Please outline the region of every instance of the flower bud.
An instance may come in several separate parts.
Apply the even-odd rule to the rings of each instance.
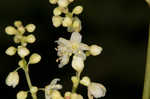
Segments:
[[[21,68],[25,68],[24,67],[26,63],[26,61],[22,59],[22,60],[19,61],[18,64]]]
[[[48,1],[52,4],[56,4],[58,0],[50,0]]]
[[[10,72],[7,77],[6,80],[6,85],[11,86],[14,88],[18,85],[19,81],[19,77],[18,72],[14,71],[16,72]]]
[[[34,86],[32,86],[32,88],[30,90],[31,93],[37,93],[38,89],[38,87]]]
[[[54,15],[57,16],[61,15],[61,13],[62,13],[60,8],[58,7],[54,9],[53,12]]]
[[[73,86],[76,87],[78,86],[79,79],[75,76],[72,76],[71,79],[73,83]]]
[[[33,24],[30,24],[26,25],[26,30],[29,32],[34,32],[36,28],[37,27]]]
[[[52,20],[53,24],[55,27],[59,27],[62,23],[62,17],[58,16],[53,16]]]
[[[73,9],[73,13],[76,14],[81,14],[83,10],[83,7],[81,6],[77,6]]]
[[[82,28],[80,19],[76,18],[75,19],[73,22],[73,23],[72,27],[75,32],[79,32],[81,29]]]
[[[15,35],[18,31],[12,26],[8,26],[5,28],[5,32],[9,35]]]
[[[26,43],[34,43],[36,40],[35,36],[32,34],[28,35],[26,38],[25,36],[25,40],[28,42]]]
[[[14,24],[16,27],[21,27],[22,26],[22,22],[20,21],[15,21]]]
[[[91,47],[90,45],[90,51],[91,55],[95,56],[99,55],[102,51],[103,50],[102,47],[96,45],[92,45]]]
[[[19,56],[22,58],[23,58],[28,55],[30,54],[30,52],[26,47],[20,46],[18,47],[18,51],[17,51]]]
[[[68,0],[58,0],[58,5],[61,7],[67,7],[69,4]]]
[[[73,56],[72,65],[73,69],[74,69],[78,72],[82,72],[82,71],[84,67],[84,61],[81,57],[75,56]]]
[[[68,17],[65,17],[62,24],[63,24],[64,27],[68,27],[68,26],[72,25],[72,18]]]
[[[65,92],[65,96],[64,94],[65,99],[70,99],[71,93],[72,92]]]
[[[26,91],[19,91],[17,94],[17,99],[26,99],[28,94],[27,93]]]
[[[7,55],[11,56],[15,55],[16,51],[16,48],[12,46],[8,48],[5,52]]]
[[[89,77],[85,76],[85,78],[84,76],[80,82],[81,84],[85,86],[89,86],[91,82]]]
[[[92,82],[88,87],[88,89],[89,93],[95,97],[95,98],[99,98],[104,97],[106,92],[106,88],[101,84]]]
[[[39,54],[35,53],[31,55],[29,59],[29,63],[31,64],[35,64],[39,62],[40,62],[41,58],[41,56]]]

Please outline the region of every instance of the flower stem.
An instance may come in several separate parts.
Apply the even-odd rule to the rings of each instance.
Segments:
[[[75,86],[73,86],[72,91],[72,93],[75,93],[79,85],[80,79],[80,74],[82,73],[77,72],[76,76],[78,79],[77,85]]]
[[[25,64],[24,69],[25,75],[29,89],[31,89],[33,87],[31,81],[29,74],[28,67],[29,67],[28,64]],[[31,95],[33,99],[37,99],[37,97],[36,93],[32,93],[31,91]]]
[[[149,32],[148,41],[147,54],[147,60],[145,74],[145,79],[144,84],[143,95],[143,99],[150,99],[150,24],[149,26]]]

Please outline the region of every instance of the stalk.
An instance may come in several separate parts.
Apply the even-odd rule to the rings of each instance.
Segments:
[[[150,99],[150,26],[149,24],[149,28],[148,41],[147,54],[147,60],[146,64],[145,77],[144,85],[143,94],[143,99]]]

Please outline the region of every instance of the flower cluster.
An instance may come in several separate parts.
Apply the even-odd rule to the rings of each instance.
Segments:
[[[19,83],[19,76],[18,71],[19,69],[23,69],[25,72],[27,78],[28,84],[30,89],[29,92],[33,94],[33,93],[35,94],[38,90],[39,89],[35,86],[32,86],[31,81],[30,83],[29,73],[28,75],[29,64],[35,64],[40,62],[41,58],[41,56],[39,54],[35,53],[31,54],[30,58],[29,56],[29,61],[27,62],[25,58],[30,54],[30,50],[27,47],[28,43],[32,44],[33,43],[37,40],[36,39],[34,35],[32,34],[28,34],[24,32],[28,32],[31,33],[35,31],[36,27],[34,24],[29,24],[24,27],[21,21],[15,21],[14,24],[15,27],[11,26],[7,26],[5,29],[6,34],[14,36],[13,39],[16,44],[18,44],[18,46],[16,46],[18,47],[10,46],[5,52],[7,55],[12,56],[16,54],[17,53],[21,59],[20,61],[19,59],[18,65],[19,67],[15,70],[14,71],[9,73],[8,77],[6,79],[6,83],[8,86],[12,86],[14,89]],[[28,91],[19,91],[17,95],[17,99],[26,99],[27,97],[27,93]]]
[[[57,6],[53,11],[54,17],[53,15],[52,21],[54,26],[57,27],[61,26],[62,25],[63,27],[67,27],[68,32],[80,32],[82,28],[80,19],[75,15],[77,15],[81,14],[83,11],[83,7],[79,5],[79,6],[74,7],[72,11],[70,13],[68,6],[75,0],[49,0],[51,4],[58,4],[58,8]],[[63,16],[64,15],[66,16]]]

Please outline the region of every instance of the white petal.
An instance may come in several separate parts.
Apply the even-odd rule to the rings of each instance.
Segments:
[[[83,43],[80,43],[80,49],[83,50],[89,50],[90,49],[88,45]]]
[[[69,60],[69,56],[67,55],[63,55],[61,58],[60,56],[61,60],[59,66],[59,68],[61,68],[65,65],[68,64]]]
[[[77,32],[73,32],[71,36],[71,39],[69,39],[73,42],[77,42],[80,43],[82,39],[82,38],[81,34]]]
[[[89,86],[88,89],[88,90],[91,94],[92,95],[96,98],[104,97],[106,92],[106,88],[101,84],[92,82]]]

